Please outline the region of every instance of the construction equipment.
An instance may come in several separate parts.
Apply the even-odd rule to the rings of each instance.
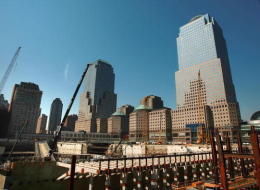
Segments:
[[[24,124],[18,134],[16,138],[16,140],[13,146],[12,147],[10,152],[7,158],[7,160],[11,160],[10,159],[17,144],[22,135],[24,129],[28,124],[28,120],[26,120]]]
[[[110,156],[114,157],[112,156],[118,156],[117,151],[117,150],[121,144],[122,142],[122,137],[119,142],[116,146],[112,151],[110,154]]]
[[[65,122],[67,118],[73,104],[79,90],[84,79],[89,67],[89,64],[87,64],[87,66],[83,73],[77,86],[74,92],[69,105],[64,115],[61,123],[58,127],[54,135],[53,141],[50,145],[50,149],[51,148],[49,153],[49,157],[52,157],[53,152],[55,152],[57,148],[57,144],[59,137],[60,139],[61,132],[63,128]]]
[[[11,72],[14,67],[18,56],[21,49],[21,47],[18,47],[18,48],[15,53],[9,65],[8,66],[8,67],[5,73],[4,74],[3,78],[1,79],[0,86],[0,94],[1,94],[5,84]]]

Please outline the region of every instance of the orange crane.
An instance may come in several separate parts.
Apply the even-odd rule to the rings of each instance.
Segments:
[[[11,72],[14,67],[18,56],[21,49],[21,47],[18,47],[18,48],[15,53],[9,65],[8,66],[8,67],[5,73],[4,74],[3,78],[1,79],[0,86],[0,94],[1,94],[5,84]]]

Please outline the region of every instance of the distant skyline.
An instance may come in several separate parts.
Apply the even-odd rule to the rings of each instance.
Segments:
[[[178,70],[176,38],[179,32],[179,27],[186,23],[194,16],[207,13],[214,17],[222,27],[229,54],[231,70],[237,96],[243,119],[247,120],[255,111],[260,110],[260,89],[259,84],[260,56],[259,52],[260,48],[260,0],[234,0],[224,1],[214,0],[210,1],[206,0],[167,0],[163,1],[153,0],[112,0],[108,1],[102,0],[81,0],[77,1],[63,0],[52,1],[48,0],[43,1],[23,0],[1,0],[0,5],[0,21],[1,25],[0,46],[0,80],[17,48],[23,46],[17,60],[18,64],[10,76],[3,92],[6,98],[10,102],[13,87],[22,81],[37,83],[43,92],[41,107],[43,113],[48,115],[52,101],[56,98],[61,98],[65,109],[66,109],[86,64],[101,59],[106,61],[113,66],[115,75],[115,93],[117,93],[117,108],[126,103],[137,106],[142,97],[152,94],[161,97],[167,107],[176,108],[174,73]],[[79,100],[78,96],[70,114],[78,114]]]

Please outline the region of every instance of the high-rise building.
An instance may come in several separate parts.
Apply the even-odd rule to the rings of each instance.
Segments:
[[[43,114],[38,118],[36,130],[37,135],[38,134],[45,134],[46,132],[47,117],[47,115]]]
[[[14,136],[19,134],[20,133],[35,133],[36,129],[37,120],[40,114],[40,105],[41,101],[42,91],[40,91],[39,86],[33,83],[30,83],[22,82],[19,84],[15,84],[13,91],[9,109],[11,116],[10,123],[8,129],[8,135],[10,136]]]
[[[111,114],[115,112],[116,108],[116,101],[117,97],[114,91],[115,74],[111,65],[101,60],[97,60],[96,62],[89,64],[89,68],[86,74],[85,81],[85,88],[83,93],[81,94],[80,101],[78,120],[76,123],[76,131],[80,131],[82,130],[90,132],[96,132],[96,118],[107,118],[111,116]]]
[[[179,36],[177,38],[177,43],[179,70],[175,73],[176,89],[176,101],[177,109],[173,111],[173,129],[185,129],[188,125],[195,124],[200,124],[204,120],[204,110],[202,106],[209,105],[212,111],[215,127],[219,128],[220,131],[232,135],[233,130],[239,126],[240,120],[240,113],[231,74],[227,49],[222,30],[215,20],[207,14],[194,17],[186,24],[180,28]]]
[[[75,130],[75,126],[77,119],[78,121],[78,116],[75,114],[71,114],[73,115],[68,115],[64,123],[64,127],[63,130],[69,131],[73,131]]]
[[[48,130],[49,133],[54,133],[52,132],[56,131],[57,127],[60,125],[61,121],[62,111],[63,105],[61,100],[59,99],[61,98],[55,98],[51,105],[50,113],[49,117]]]

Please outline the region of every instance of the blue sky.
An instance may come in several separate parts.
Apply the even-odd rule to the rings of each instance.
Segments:
[[[53,99],[57,97],[61,98],[66,109],[70,98],[87,63],[91,62],[97,59],[104,59],[113,65],[116,76],[115,86],[118,97],[118,105],[127,104],[137,105],[142,97],[151,94],[160,95],[168,107],[175,108],[175,88],[174,73],[177,69],[177,61],[176,38],[178,34],[179,27],[189,21],[192,17],[202,13],[208,13],[215,18],[222,27],[227,43],[234,82],[243,119],[248,119],[253,112],[260,109],[260,82],[259,78],[260,64],[260,1],[256,0],[129,0],[44,0],[40,1],[30,0],[0,0],[0,76],[1,78],[18,46],[23,46],[18,60],[18,64],[9,78],[4,90],[5,96],[9,101],[14,84],[23,81],[29,81],[38,84],[43,92],[41,107],[43,113],[49,115],[50,106]],[[71,113],[77,113],[79,102],[77,98]]]

